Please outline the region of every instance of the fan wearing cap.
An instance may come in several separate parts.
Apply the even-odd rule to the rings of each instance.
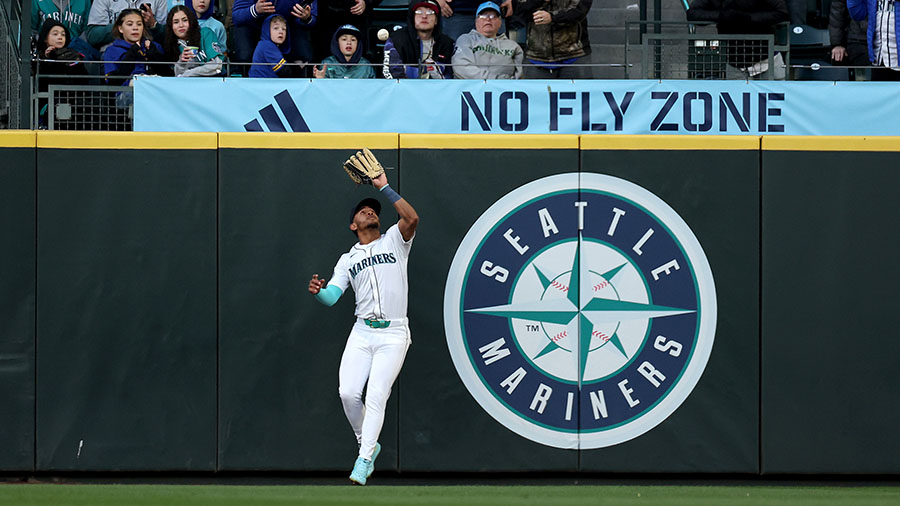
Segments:
[[[332,39],[331,48],[332,55],[324,59],[321,67],[316,67],[312,70],[316,78],[375,78],[375,72],[369,61],[362,56],[364,51],[361,33],[358,28],[347,23],[337,29]]]
[[[393,384],[399,373],[411,342],[407,316],[408,289],[407,262],[419,219],[413,207],[389,186],[386,176],[382,174],[373,180],[373,184],[394,207],[400,219],[382,235],[380,231],[381,202],[372,198],[363,199],[351,211],[349,229],[359,240],[336,263],[331,279],[327,282],[314,273],[307,288],[321,304],[332,306],[350,285],[355,293],[355,323],[351,329],[339,368],[339,396],[360,448],[349,480],[363,486],[374,470],[374,463],[381,449],[378,439],[383,425],[386,404]],[[366,394],[364,402],[362,395],[365,386]]]
[[[500,6],[494,2],[488,1],[479,5],[475,18],[475,29],[458,37],[456,44],[456,49],[452,58],[455,79],[520,79],[523,75],[523,66],[524,52],[517,42],[509,40],[505,34],[498,35],[501,23]]]
[[[452,68],[450,64],[454,48],[454,41],[442,33],[440,8],[436,0],[423,0],[411,3],[408,13],[408,27],[392,32],[384,47],[383,77],[390,79],[408,78],[417,79],[452,79]]]

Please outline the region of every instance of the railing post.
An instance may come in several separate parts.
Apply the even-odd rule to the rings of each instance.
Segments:
[[[31,103],[32,94],[30,77],[31,43],[32,30],[31,23],[31,16],[32,2],[37,0],[21,0],[19,39],[20,69],[20,111],[18,128],[30,128],[31,122],[31,114],[32,110]],[[18,0],[10,0],[10,4],[17,1]]]
[[[641,23],[639,24],[640,30],[641,40],[643,40],[643,37],[646,33],[647,10],[647,0],[640,0],[639,5],[639,14]]]
[[[655,33],[661,33],[661,23],[662,19],[661,14],[661,0],[654,0],[654,17]]]

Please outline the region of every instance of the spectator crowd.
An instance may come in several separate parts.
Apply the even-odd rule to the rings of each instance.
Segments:
[[[594,0],[410,0],[405,22],[378,36],[384,43],[383,52],[367,51],[372,13],[383,0],[33,0],[31,17],[35,60],[45,60],[42,74],[102,74],[111,82],[129,82],[131,75],[224,76],[227,63],[233,63],[231,75],[259,77],[462,79],[582,79],[591,77],[587,16]],[[897,32],[900,28],[899,3],[892,0],[832,0],[829,26],[832,62],[839,65],[873,65],[873,80],[900,80]],[[776,24],[794,18],[787,0],[693,0],[687,12],[687,20],[715,22],[721,34],[771,34]],[[767,67],[763,52],[742,50],[744,54],[727,54],[729,65],[753,76]],[[80,61],[103,61],[102,65],[80,65]],[[776,53],[775,71],[785,68]],[[365,55],[384,59],[372,62]]]
[[[366,52],[371,16],[382,0],[217,0],[169,0],[33,0],[32,27],[36,60],[47,60],[41,74],[103,74],[108,82],[129,82],[132,75],[224,76],[229,62],[232,76],[263,77],[466,79],[590,78],[588,59],[591,51],[587,28],[587,15],[593,0],[413,0],[409,3],[406,22],[394,25],[392,33],[382,29],[377,37],[384,42],[383,53]],[[525,30],[524,44],[507,36],[507,29]],[[364,55],[383,55],[383,61],[370,62]],[[95,65],[80,62],[104,62]]]

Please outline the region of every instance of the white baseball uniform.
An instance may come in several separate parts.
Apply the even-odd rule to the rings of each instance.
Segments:
[[[411,342],[407,319],[408,286],[407,263],[413,237],[405,242],[396,223],[378,239],[365,245],[358,243],[339,258],[328,286],[336,286],[344,292],[349,284],[355,291],[357,320],[350,333],[341,361],[339,372],[339,393],[345,412],[360,445],[359,456],[367,459],[371,458],[383,424],[386,404],[393,384],[399,373]],[[363,405],[362,393],[368,379],[366,397]],[[384,323],[366,324],[366,320],[390,323],[383,328]]]

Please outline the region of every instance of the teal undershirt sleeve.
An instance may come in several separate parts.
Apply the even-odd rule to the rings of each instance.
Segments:
[[[331,306],[335,304],[342,294],[343,292],[340,288],[334,285],[328,285],[314,296],[319,302],[327,306]]]

